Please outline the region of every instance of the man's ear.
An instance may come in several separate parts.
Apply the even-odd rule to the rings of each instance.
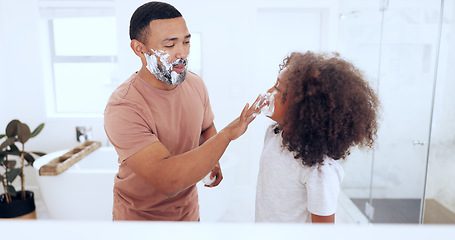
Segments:
[[[135,39],[133,39],[130,45],[133,51],[137,56],[142,57],[145,55],[143,54],[147,52],[146,47],[144,44]]]

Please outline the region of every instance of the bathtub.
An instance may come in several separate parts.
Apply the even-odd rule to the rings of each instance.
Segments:
[[[112,220],[113,183],[114,177],[118,170],[117,155],[113,147],[101,147],[84,158],[59,175],[53,176],[37,176],[42,198],[52,219],[75,220]],[[199,195],[199,199],[201,222],[217,222],[225,213],[228,208],[232,194],[233,185],[235,181],[237,159],[226,153],[220,160],[224,177],[223,181],[218,187],[212,188],[204,187],[202,182],[197,183]],[[67,152],[69,150],[63,150],[48,154],[36,160],[34,164],[34,169],[38,172],[39,168],[53,159],[58,157]]]

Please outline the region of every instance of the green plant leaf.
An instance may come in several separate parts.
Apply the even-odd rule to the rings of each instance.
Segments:
[[[18,140],[20,143],[24,144],[29,140],[31,136],[31,132],[30,129],[27,124],[23,123],[21,123],[16,126],[18,126],[17,130],[17,134]]]
[[[24,158],[28,163],[29,164],[33,166],[33,162],[34,164],[35,158],[29,153],[25,152],[24,154]]]
[[[21,173],[21,169],[19,168],[15,168],[10,170],[7,176],[7,181],[11,183],[16,179],[16,177],[20,175]]]
[[[48,153],[40,152],[33,151],[32,153],[41,157],[42,156],[46,155]]]
[[[5,134],[0,134],[0,139],[1,139],[7,135]]]
[[[6,129],[6,134],[9,138],[10,137],[16,136],[17,132],[17,125],[21,123],[19,120],[15,119],[15,120],[10,121],[7,126]]]
[[[16,197],[17,193],[17,192],[13,186],[11,185],[7,185],[9,186],[6,186],[7,191],[12,197]]]
[[[16,166],[17,162],[15,161],[4,161],[4,163],[7,167],[12,169]]]
[[[32,133],[30,138],[32,138],[36,136],[41,132],[44,127],[45,124],[43,123],[41,123]]]
[[[6,152],[1,152],[0,150],[0,166],[3,166],[7,155]]]
[[[0,145],[0,149],[3,149],[14,144],[15,140],[15,138],[13,137],[9,137]]]
[[[10,149],[6,152],[9,152],[7,153],[13,155],[20,156],[21,151],[19,149],[15,144],[11,144],[13,145],[10,145]]]

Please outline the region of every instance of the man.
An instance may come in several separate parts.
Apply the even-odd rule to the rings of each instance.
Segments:
[[[213,123],[214,116],[212,112],[206,87],[200,77],[187,70],[187,57],[189,53],[191,35],[188,30],[185,21],[179,11],[169,4],[160,2],[149,2],[139,7],[132,16],[130,26],[131,49],[141,59],[142,68],[116,89],[110,98],[105,110],[105,131],[119,156],[119,171],[115,178],[114,191],[113,220],[199,221],[199,210],[196,183],[211,171],[211,177],[217,178],[209,187],[217,186],[223,179],[218,161],[231,140],[235,140],[245,132],[248,125],[260,110],[256,108],[248,108],[248,103],[239,117],[218,133]]]

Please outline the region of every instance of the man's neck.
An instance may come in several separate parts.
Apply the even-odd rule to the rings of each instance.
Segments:
[[[178,86],[167,84],[157,79],[147,68],[143,66],[138,72],[137,74],[148,83],[152,86],[156,88],[169,91],[174,89]]]

